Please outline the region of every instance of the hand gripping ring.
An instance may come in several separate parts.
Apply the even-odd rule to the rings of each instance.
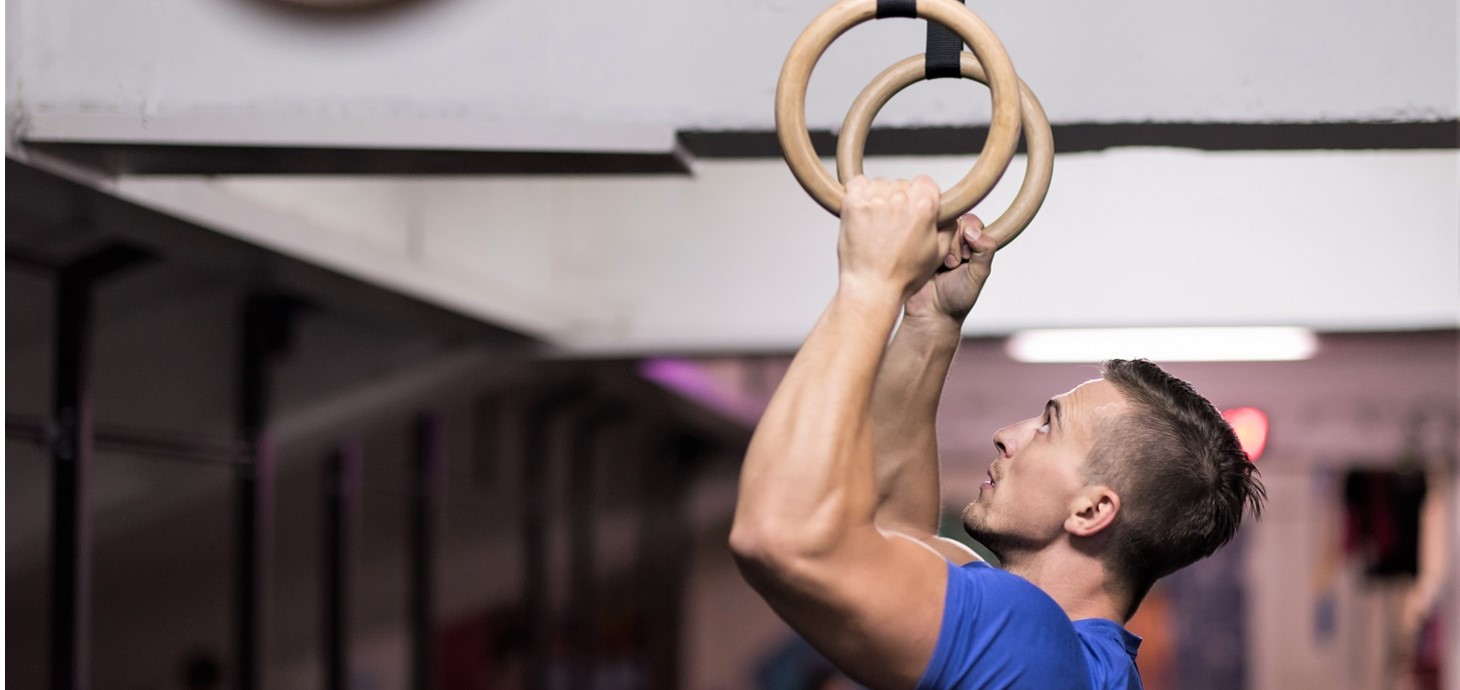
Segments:
[[[1008,209],[985,228],[985,232],[997,240],[999,248],[1006,245],[1028,226],[1045,199],[1052,175],[1054,153],[1052,132],[1045,113],[1035,95],[1021,80],[1022,131],[1027,143],[1028,162],[1020,190]],[[844,182],[863,173],[863,152],[872,122],[882,107],[901,90],[925,78],[925,55],[915,55],[897,63],[880,74],[861,92],[849,110],[838,139],[837,158],[839,179]],[[960,70],[965,78],[987,83],[985,72],[975,56],[964,51],[960,56]],[[949,222],[940,218],[940,225]]]
[[[947,224],[982,200],[997,182],[1013,156],[1021,128],[1020,82],[1002,45],[990,29],[973,12],[954,0],[916,0],[917,16],[949,27],[969,45],[986,72],[993,103],[989,132],[982,151],[970,172],[942,195],[939,213],[939,225]],[[876,17],[878,0],[842,0],[814,19],[793,45],[781,71],[776,94],[776,120],[778,135],[785,158],[798,181],[821,206],[839,216],[846,189],[822,166],[811,143],[805,117],[805,99],[809,79],[814,66],[831,42],[854,26]]]

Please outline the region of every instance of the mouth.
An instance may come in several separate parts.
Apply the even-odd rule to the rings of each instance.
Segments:
[[[991,468],[987,473],[987,478],[982,484],[983,487],[991,488],[995,488],[997,484],[996,480],[993,478]]]

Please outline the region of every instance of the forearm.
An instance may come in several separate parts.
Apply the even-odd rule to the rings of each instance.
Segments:
[[[876,380],[871,403],[875,457],[875,475],[878,500],[875,522],[882,527],[900,527],[930,534],[937,532],[941,512],[938,452],[936,438],[936,414],[945,380],[960,340],[960,324],[953,318],[906,318],[888,347]]]
[[[756,429],[743,464],[732,542],[739,551],[766,548],[768,539],[796,552],[833,548],[839,537],[857,526],[871,527],[876,503],[869,413],[871,390],[885,343],[902,303],[896,288],[844,282],[792,363]]]

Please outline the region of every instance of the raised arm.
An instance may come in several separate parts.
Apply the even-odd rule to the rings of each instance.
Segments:
[[[756,429],[743,464],[731,546],[747,579],[788,623],[856,680],[875,688],[911,688],[932,656],[940,626],[947,565],[939,555],[918,541],[880,532],[873,523],[877,505],[869,408],[872,387],[883,349],[903,302],[933,274],[941,250],[933,223],[939,198],[936,186],[927,177],[909,182],[871,182],[859,177],[848,184],[838,248],[839,289],[791,365]]]
[[[955,542],[935,538],[941,515],[938,453],[935,428],[938,405],[948,371],[960,340],[963,320],[972,308],[990,272],[995,243],[981,234],[982,222],[971,213],[960,219],[952,249],[944,254],[944,269],[907,301],[904,318],[885,354],[873,389],[872,412],[878,502],[875,521],[880,528],[900,531],[928,542],[946,556],[959,564],[978,558],[972,551]]]

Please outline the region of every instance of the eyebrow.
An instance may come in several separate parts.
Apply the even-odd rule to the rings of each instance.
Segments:
[[[1052,417],[1059,428],[1063,430],[1062,413],[1062,408],[1061,403],[1057,400],[1052,398],[1047,401],[1045,409],[1047,413],[1053,411]]]

